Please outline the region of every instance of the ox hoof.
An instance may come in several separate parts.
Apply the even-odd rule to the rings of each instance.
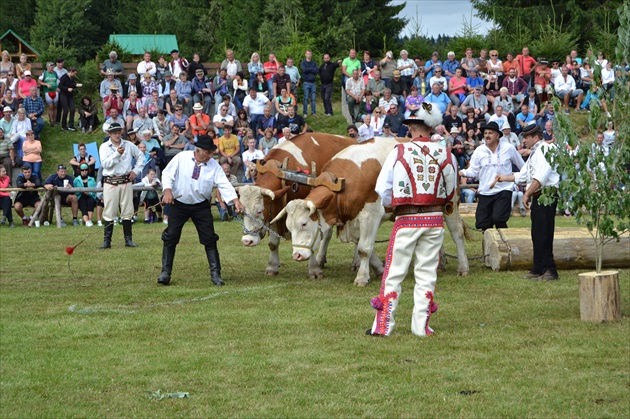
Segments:
[[[313,273],[309,274],[309,279],[323,279],[324,276],[323,273]]]
[[[276,270],[267,269],[265,273],[268,276],[276,276],[278,275],[278,271]]]
[[[370,284],[369,283],[368,281],[361,281],[355,280],[353,284],[359,287],[366,287]]]
[[[464,276],[462,277],[468,276],[469,272],[470,271],[459,271],[458,274],[459,272],[459,276]]]

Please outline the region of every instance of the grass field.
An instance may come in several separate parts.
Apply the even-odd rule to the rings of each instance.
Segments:
[[[226,287],[214,287],[209,280],[207,263],[192,224],[186,225],[176,258],[172,287],[157,286],[161,253],[161,225],[137,225],[133,230],[138,249],[124,249],[121,227],[115,228],[113,250],[99,251],[102,229],[80,227],[0,230],[0,417],[498,417],[626,417],[630,414],[629,327],[630,288],[628,271],[621,271],[622,321],[606,324],[580,322],[577,271],[562,271],[559,282],[532,282],[520,278],[524,272],[491,272],[478,260],[471,261],[471,276],[458,278],[454,260],[439,277],[436,298],[441,308],[431,320],[437,335],[422,340],[410,334],[412,278],[405,280],[396,329],[389,339],[365,337],[374,315],[368,301],[378,293],[379,281],[374,278],[368,289],[353,287],[354,272],[349,271],[353,247],[332,241],[324,280],[307,280],[307,266],[290,260],[290,246],[281,245],[281,272],[276,278],[263,275],[268,255],[266,247],[242,248],[238,223],[216,223]],[[191,393],[189,398],[158,400],[147,395],[154,391]],[[481,254],[481,233],[474,233],[476,240],[467,244],[470,258]],[[72,256],[70,273],[65,247],[72,246],[94,231]],[[510,227],[528,227],[529,219],[512,218]],[[378,239],[387,240],[392,223],[381,226]],[[558,226],[574,226],[573,218],[558,218]],[[377,253],[383,258],[387,243],[376,244]],[[447,253],[454,253],[453,243],[447,237]]]

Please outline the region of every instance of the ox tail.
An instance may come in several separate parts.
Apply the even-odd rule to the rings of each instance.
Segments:
[[[465,223],[463,219],[462,220],[462,225],[465,239],[468,241],[475,241],[473,234],[472,236],[472,231],[470,227]]]

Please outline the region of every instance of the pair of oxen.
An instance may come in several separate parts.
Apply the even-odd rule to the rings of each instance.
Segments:
[[[394,218],[390,212],[386,212],[374,189],[381,167],[387,156],[397,143],[409,140],[379,137],[358,145],[354,139],[322,133],[304,133],[275,147],[267,154],[264,163],[295,172],[310,172],[314,161],[318,174],[317,179],[321,185],[313,187],[281,179],[270,171],[258,175],[257,184],[238,187],[239,195],[248,215],[244,219],[245,230],[242,239],[242,244],[249,247],[258,246],[269,228],[279,234],[270,234],[269,241],[270,255],[266,275],[277,275],[279,270],[279,236],[291,235],[292,257],[295,261],[309,261],[309,278],[322,278],[328,245],[335,226],[341,242],[355,242],[355,255],[352,266],[357,272],[354,284],[358,286],[368,286],[371,268],[379,280],[383,272],[383,264],[373,250],[379,226],[386,220]],[[464,245],[465,227],[455,204],[452,213],[444,217],[457,248],[458,256],[458,274],[468,275],[469,267]],[[346,179],[342,191],[334,191],[323,184],[336,184],[340,178]]]

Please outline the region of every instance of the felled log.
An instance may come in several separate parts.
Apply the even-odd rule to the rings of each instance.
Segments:
[[[61,202],[61,198],[60,194],[56,193],[54,193],[54,201],[55,215],[57,226],[58,229],[62,228],[61,221],[62,221]]]
[[[524,228],[509,228],[507,229],[489,229],[485,231],[482,245],[485,258],[485,265],[495,270],[522,270],[531,269],[533,258],[533,248],[530,229]],[[586,228],[579,228],[555,228],[555,234],[553,252],[558,269],[595,269],[595,247],[592,237]],[[625,234],[618,242],[612,241],[607,244],[604,251],[603,267],[608,269],[613,268],[630,268],[630,234]]]
[[[580,284],[580,312],[581,320],[585,321],[600,322],[617,320],[621,317],[620,302],[619,276],[617,271],[602,271],[601,273],[593,272],[589,272],[578,275]]]
[[[33,215],[29,223],[29,227],[32,227],[35,221],[39,221],[41,222],[46,210],[46,205],[52,193],[52,190],[47,190],[44,196],[44,198],[37,209],[33,214]]]

